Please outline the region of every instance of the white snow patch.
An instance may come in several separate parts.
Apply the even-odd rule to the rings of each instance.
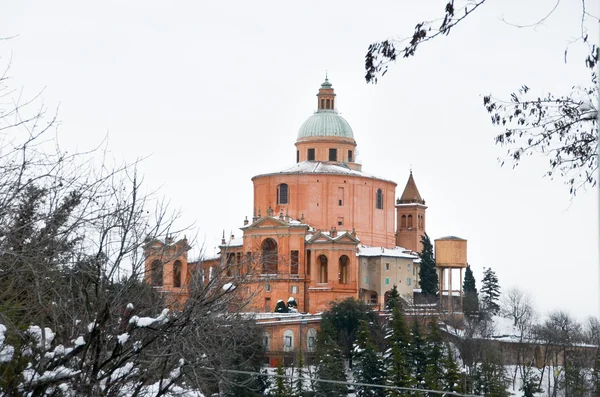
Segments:
[[[132,303],[128,303],[126,307],[126,308],[130,310],[134,309],[134,305]]]
[[[121,334],[117,337],[118,341],[118,343],[122,345],[126,343],[128,340],[130,335],[128,333],[125,333]]]
[[[0,324],[0,363],[4,362],[8,362],[12,359],[14,352],[14,347],[10,345],[8,345],[4,343],[5,339],[5,333],[7,329],[3,324]]]
[[[45,341],[43,340],[44,336],[41,327],[37,326],[38,325],[33,325],[28,328],[27,333],[28,333],[35,338],[37,347],[45,350],[50,347],[51,344],[54,339],[55,335],[51,329],[47,327],[44,328],[45,337]]]
[[[127,362],[124,366],[117,369],[112,373],[110,378],[112,383],[113,382],[124,378],[132,372],[133,366],[134,364],[131,362]]]
[[[79,336],[74,342],[75,346],[81,346],[86,344],[85,340],[84,339],[82,336]]]
[[[168,317],[169,309],[165,308],[159,316],[155,318],[149,317],[142,317],[134,316],[130,319],[129,323],[137,326],[138,327],[146,327],[151,325],[156,322],[165,322]]]
[[[226,291],[231,291],[235,289],[236,288],[234,284],[232,283],[225,283],[222,288]]]

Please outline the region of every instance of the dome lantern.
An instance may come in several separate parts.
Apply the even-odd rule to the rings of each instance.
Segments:
[[[335,99],[336,95],[333,88],[326,75],[325,80],[322,84],[317,95],[318,101],[317,111],[302,124],[298,133],[298,139],[316,137],[334,137],[354,139],[353,132],[349,124],[338,112],[335,108]]]

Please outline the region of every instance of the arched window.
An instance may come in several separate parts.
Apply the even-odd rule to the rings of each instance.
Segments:
[[[181,286],[181,277],[182,265],[181,261],[177,260],[173,265],[173,287],[178,288],[182,287]]]
[[[151,275],[151,284],[154,286],[162,286],[163,284],[163,268],[162,263],[158,260],[156,260],[152,262],[150,271]]]
[[[376,195],[376,208],[379,209],[383,209],[383,193],[381,189],[378,189]]]
[[[326,99],[326,109],[330,109],[330,99]]]
[[[268,238],[262,242],[262,253],[263,273],[272,274],[277,273],[278,259],[278,249],[276,241],[270,238]]]
[[[324,109],[325,107],[325,100],[323,99],[321,99],[321,109]]]
[[[401,218],[401,228],[406,228],[407,224],[407,222],[406,215],[402,215]]]
[[[408,215],[408,219],[407,226],[408,229],[412,229],[413,227],[413,219],[412,215]]]
[[[293,351],[294,345],[294,334],[293,330],[288,329],[284,331],[283,336],[283,347],[285,352],[288,352]]]
[[[263,345],[266,351],[269,351],[270,349],[271,336],[270,335],[268,332],[264,332],[263,335]]]
[[[319,258],[319,282],[322,283],[327,283],[328,281],[328,273],[327,269],[328,263],[327,257],[324,255],[320,255]]]
[[[316,348],[316,344],[317,332],[315,328],[309,328],[307,332],[306,345],[307,343],[306,348],[308,352],[314,352]]]
[[[286,184],[280,184],[277,188],[277,204],[288,204],[288,185]]]
[[[344,255],[342,255],[339,260],[339,283],[342,284],[347,284],[348,282],[348,264],[349,260],[348,256]]]

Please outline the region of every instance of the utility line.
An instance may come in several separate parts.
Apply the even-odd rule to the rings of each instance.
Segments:
[[[457,392],[444,391],[425,389],[420,389],[408,387],[403,387],[387,385],[381,385],[364,383],[332,380],[312,378],[310,379],[301,378],[297,376],[287,375],[267,374],[259,372],[228,369],[221,369],[218,371],[231,373],[264,376],[289,379],[292,380],[298,380],[300,379],[312,382],[318,382],[334,384],[340,384],[350,386],[359,386],[397,390],[437,394],[447,396],[472,397],[482,397],[477,395],[459,393]],[[214,368],[203,367],[203,369],[207,369],[214,370]]]

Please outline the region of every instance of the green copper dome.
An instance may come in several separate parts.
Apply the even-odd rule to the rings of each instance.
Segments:
[[[321,137],[325,136],[342,137],[354,139],[353,132],[348,122],[334,110],[319,110],[306,120],[299,129],[298,135],[298,139],[310,137]]]

